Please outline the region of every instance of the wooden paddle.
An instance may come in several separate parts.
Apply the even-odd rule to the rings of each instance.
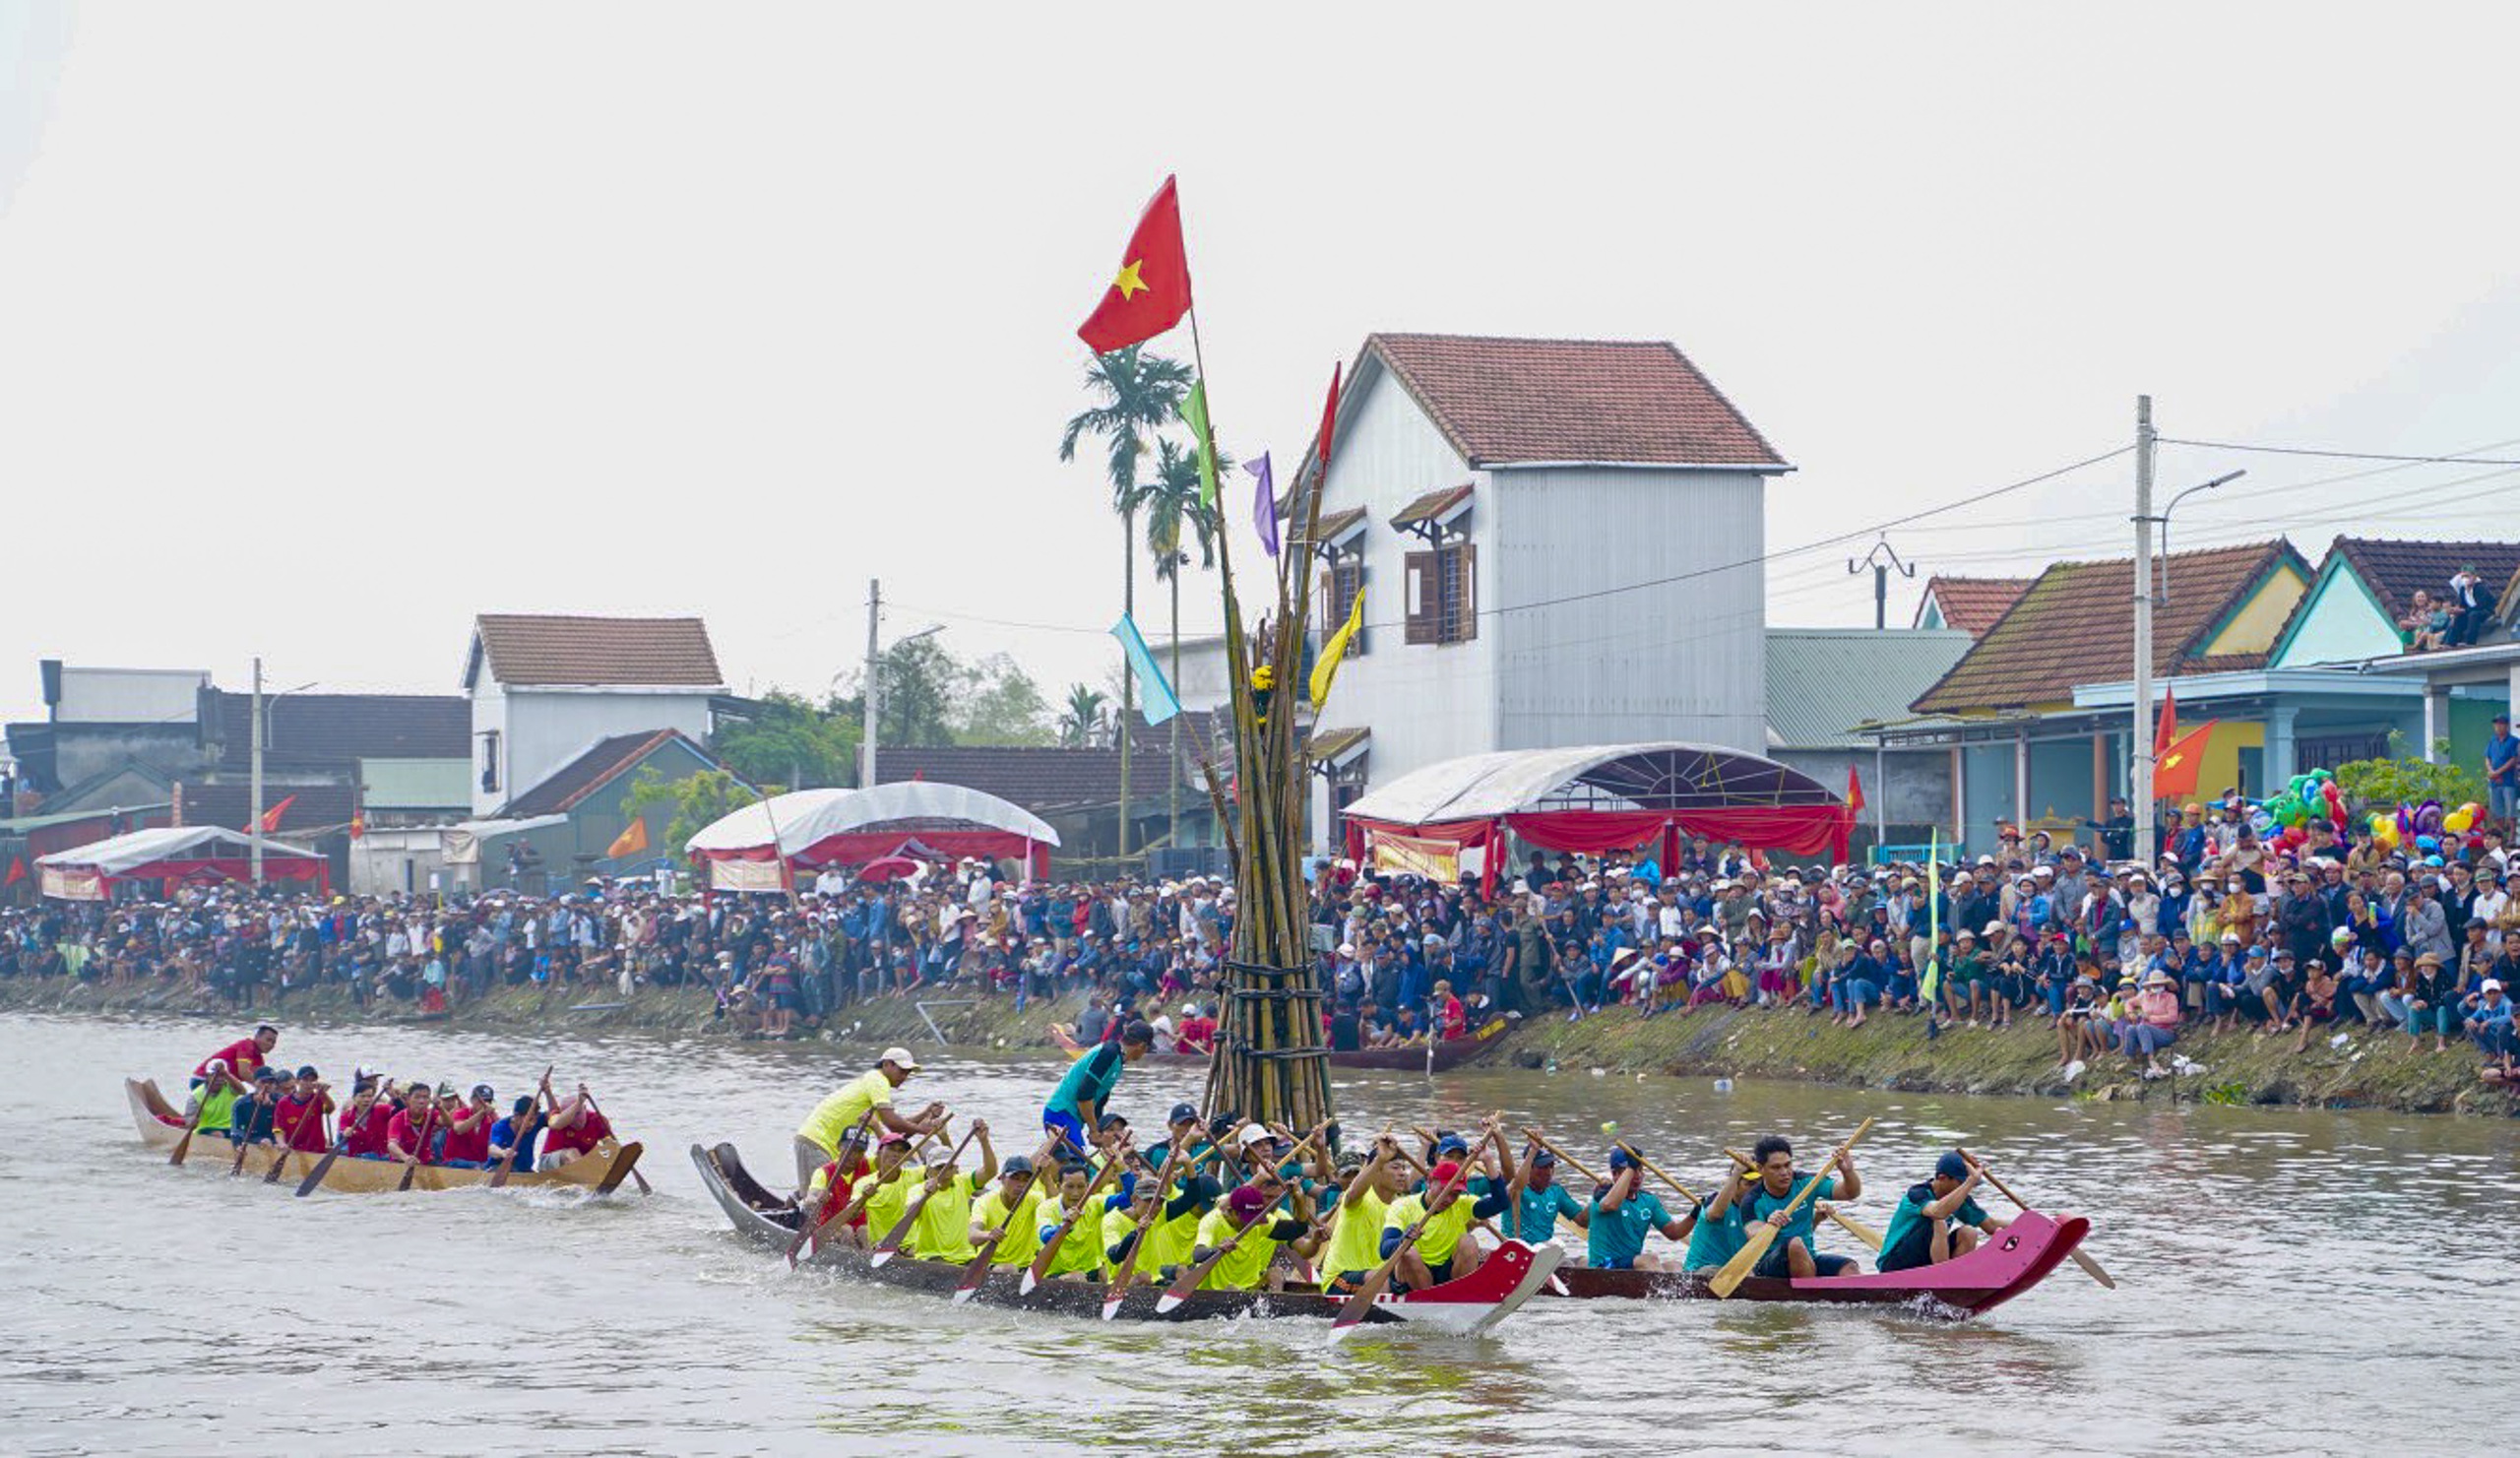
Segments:
[[[797,1236],[788,1248],[787,1257],[791,1269],[797,1262],[797,1253],[825,1225],[837,1187],[836,1183],[822,1201],[825,1214],[821,1217],[809,1215],[800,1199],[797,1205],[799,1215]],[[849,1152],[853,1145],[861,1150],[864,1133],[875,1112],[871,1106],[841,1142],[831,1163],[836,1167],[849,1156]]]
[[[799,1234],[788,1248],[786,1255],[791,1270],[797,1266],[800,1255],[810,1242],[817,1241],[823,1231],[836,1224],[847,1225],[887,1180],[876,1178],[871,1164],[869,1173],[855,1182],[850,1201],[837,1210],[808,1225],[799,1207]],[[933,1138],[933,1133],[921,1135],[904,1158],[914,1154]]]
[[[945,1164],[924,1177],[920,1191],[910,1200],[902,1217],[870,1254],[870,1265],[879,1268],[896,1254],[931,1194],[939,1187],[936,1178],[938,1173],[951,1168],[977,1132],[976,1125],[951,1151]]]
[[[1124,1253],[1112,1278],[1101,1311],[1101,1318],[1107,1321],[1116,1316],[1135,1278],[1138,1257],[1149,1227],[1163,1209],[1174,1171],[1180,1160],[1183,1146],[1177,1142],[1171,1146],[1164,1167],[1157,1174],[1154,1195],[1148,1210],[1140,1216],[1123,1249]]]
[[[952,1297],[955,1303],[967,1303],[984,1283],[991,1270],[995,1253],[1006,1233],[1002,1229],[1000,1234],[985,1240],[976,1247],[975,1256],[966,1266],[963,1277]],[[1052,1135],[1038,1148],[1030,1162],[1035,1170],[1030,1178],[1039,1183],[1042,1164],[1048,1159],[1050,1151],[1060,1142],[1060,1136]],[[1020,1207],[1008,1213],[1008,1221],[1026,1217]]]
[[[192,1142],[201,1125],[202,1118],[206,1114],[208,1102],[218,1087],[206,1076],[201,1099],[196,1107],[189,1125],[170,1156],[169,1166],[179,1166],[185,1163]],[[214,1076],[222,1081],[228,1076],[222,1070]]]
[[[1728,1300],[1765,1255],[1777,1236],[1780,1226],[1763,1220],[1752,1224],[1742,1249],[1717,1273],[1709,1285],[1720,1299]],[[1808,1179],[1781,1213],[1790,1221],[1794,1213],[1815,1194],[1825,1175],[1816,1173]],[[1868,1130],[1874,1119],[1867,1117],[1823,1166],[1823,1170],[1836,1166]]]
[[[1374,1270],[1342,1306],[1334,1322],[1331,1335],[1335,1341],[1366,1318],[1375,1300],[1387,1289],[1401,1258],[1415,1246],[1434,1209],[1435,1201],[1446,1193],[1457,1192],[1466,1180],[1471,1167],[1467,1161],[1458,1163],[1451,1177],[1425,1202],[1424,1213],[1405,1231],[1393,1253]]]
[[[1601,1176],[1570,1155],[1552,1144],[1535,1128],[1527,1127],[1523,1131],[1528,1138],[1542,1149],[1550,1153],[1558,1162],[1568,1165],[1589,1180],[1599,1183],[1605,1182]]]
[[[1275,1203],[1229,1236],[1205,1259],[1184,1267],[1158,1301],[1158,1314],[1169,1313],[1199,1287],[1224,1257],[1236,1247],[1244,1236],[1255,1226],[1274,1217]],[[1318,1129],[1296,1146],[1290,1159],[1299,1164],[1304,1152],[1323,1131]],[[1280,1195],[1281,1200],[1293,1191],[1293,1185]]]
[[[1883,1248],[1884,1238],[1880,1233],[1854,1219],[1832,1204],[1827,1214],[1828,1218],[1868,1248],[1877,1252]],[[1724,1152],[1745,1171],[1755,1176],[1758,1169],[1748,1158],[1737,1151],[1728,1148]]]
[[[630,1173],[643,1195],[652,1195],[654,1190],[645,1177],[634,1166]],[[584,1094],[586,1104],[591,1110],[600,1113],[599,1109],[590,1091]],[[617,1142],[617,1131],[615,1135]]]
[[[1105,1182],[1120,1171],[1124,1162],[1117,1158],[1107,1159],[1097,1173],[1078,1208],[1067,1215],[1043,1241],[1041,1247],[1024,1274],[1019,1294],[1028,1297],[1043,1279],[1047,1279],[1048,1269],[1074,1226],[1093,1209]]]
[[[406,1171],[398,1187],[398,1192],[408,1192],[412,1188],[416,1173],[426,1156],[429,1138],[437,1117],[438,1110],[434,1101],[430,1109],[425,1113],[420,1127],[415,1135],[416,1147],[408,1161]]]
[[[242,1166],[252,1146],[250,1138],[236,1140],[238,1147],[230,1172],[231,1178],[241,1174]],[[247,1127],[243,1132],[250,1135],[250,1120]],[[277,1114],[275,1110],[275,1131],[277,1134]],[[233,1114],[231,1109],[231,1128],[233,1128]]]
[[[265,1176],[265,1183],[277,1183],[281,1178],[289,1156],[295,1152],[293,1140],[301,1134],[307,1118],[311,1115],[317,1119],[320,1135],[324,1110],[325,1087],[319,1084],[297,1122],[282,1141],[271,1170]]]
[[[517,1158],[531,1132],[517,1124],[511,1115],[511,1141],[509,1150],[489,1182],[490,1189],[503,1188],[513,1173]],[[543,1101],[557,1102],[551,1099],[549,1080],[555,1065],[549,1065],[541,1078],[530,1112],[536,1119],[538,1130],[544,1113]]]
[[[2025,1213],[2034,1213],[2033,1209],[1977,1159],[1964,1150],[1959,1150],[1963,1158],[2002,1194]],[[2093,1279],[2106,1289],[2115,1290],[2116,1281],[2094,1259],[2078,1247],[2068,1256]]]
[[[303,1198],[319,1186],[336,1160],[345,1152],[354,1127],[350,1117],[351,1109],[345,1107],[345,1116],[338,1128],[338,1136],[328,1151],[296,1188],[294,1196]],[[374,1111],[373,1101],[369,1108],[369,1113]]]

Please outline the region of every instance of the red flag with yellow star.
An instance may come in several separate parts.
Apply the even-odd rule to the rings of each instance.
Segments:
[[[1142,217],[1125,249],[1117,273],[1097,307],[1080,328],[1079,335],[1097,353],[1107,353],[1142,342],[1175,327],[1191,304],[1192,298],[1174,178],[1168,175]]]
[[[2155,772],[2154,792],[2157,796],[2167,799],[2184,798],[2195,793],[2203,757],[2210,737],[2219,721],[2213,721],[2177,738],[2158,759]]]

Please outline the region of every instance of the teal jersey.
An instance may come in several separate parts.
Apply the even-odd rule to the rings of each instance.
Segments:
[[[1553,1183],[1544,1189],[1524,1188],[1510,1221],[1508,1235],[1527,1243],[1537,1244],[1552,1239],[1560,1217],[1571,1220],[1585,1213],[1585,1208],[1561,1185]]]
[[[1685,1266],[1692,1271],[1719,1269],[1740,1251],[1746,1242],[1746,1227],[1741,1200],[1735,1200],[1719,1218],[1710,1212],[1711,1200],[1700,1206],[1699,1217],[1692,1231],[1685,1257]]]
[[[1116,1044],[1104,1044],[1077,1058],[1062,1078],[1048,1103],[1048,1110],[1073,1115],[1080,1100],[1090,1100],[1097,1111],[1107,1111],[1108,1101],[1126,1065],[1121,1049]]]
[[[1589,1204],[1588,1262],[1595,1267],[1616,1268],[1631,1265],[1643,1251],[1648,1234],[1670,1222],[1671,1218],[1653,1191],[1641,1189],[1629,1195],[1616,1211],[1604,1211],[1598,1192]]]
[[[1778,1241],[1800,1239],[1813,1246],[1817,1201],[1835,1197],[1835,1179],[1796,1173],[1787,1196],[1772,1196],[1763,1183],[1753,1185],[1747,1197],[1747,1222],[1763,1222],[1774,1212],[1784,1209],[1817,1177],[1819,1186],[1816,1192],[1802,1202],[1780,1232]]]
[[[1930,1184],[1921,1183],[1909,1188],[1889,1222],[1879,1254],[1886,1257],[1894,1249],[1914,1237],[1918,1228],[1925,1224],[1924,1207],[1935,1199]],[[1989,1217],[1971,1197],[1964,1200],[1952,1218],[1955,1223],[1972,1228],[1983,1225]]]

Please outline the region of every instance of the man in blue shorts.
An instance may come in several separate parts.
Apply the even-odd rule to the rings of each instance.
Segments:
[[[1981,1233],[1990,1236],[2007,1224],[1988,1215],[1972,1197],[1984,1173],[1954,1150],[1939,1155],[1931,1179],[1910,1187],[1891,1220],[1878,1256],[1877,1267],[1883,1273],[1939,1264],[1975,1249]]]
[[[1754,1269],[1755,1275],[1774,1278],[1847,1275],[1856,1269],[1852,1258],[1815,1253],[1814,1238],[1817,1201],[1855,1199],[1862,1187],[1849,1153],[1840,1153],[1835,1160],[1836,1176],[1797,1173],[1790,1142],[1780,1136],[1765,1136],[1753,1147],[1752,1158],[1761,1177],[1748,1193],[1747,1222],[1764,1221],[1778,1228],[1779,1235]],[[1819,1187],[1797,1205],[1795,1198],[1816,1179]]]
[[[1099,1045],[1076,1059],[1045,1105],[1042,1115],[1043,1130],[1060,1142],[1062,1148],[1081,1156],[1094,1152],[1090,1134],[1099,1128],[1103,1111],[1127,1064],[1141,1060],[1150,1049],[1155,1036],[1147,1023],[1134,1020],[1125,1025],[1118,1043]]]

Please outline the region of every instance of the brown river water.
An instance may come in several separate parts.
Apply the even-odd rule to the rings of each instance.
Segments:
[[[1157,1328],[979,1309],[788,1270],[731,1236],[686,1159],[692,1141],[732,1140],[759,1170],[788,1170],[787,1138],[806,1108],[874,1052],[629,1035],[580,1039],[410,1029],[307,1028],[286,1033],[279,1056],[345,1075],[353,1062],[510,1092],[549,1063],[589,1080],[618,1126],[646,1142],[653,1198],[507,1191],[308,1199],[141,1152],[120,1088],[127,1072],[176,1088],[191,1065],[243,1030],[196,1020],[0,1018],[0,1060],[13,1074],[0,1125],[0,1256],[10,1297],[0,1349],[0,1451],[146,1453],[1058,1453],[1084,1450],[1311,1453],[2471,1453],[2501,1447],[2511,1420],[2504,1352],[2514,1331],[2511,1225],[2520,1208],[2513,1123],[2437,1117],[1982,1098],[1507,1070],[1344,1077],[1336,1092],[1349,1127],[1471,1122],[1488,1109],[1542,1124],[1592,1165],[1606,1119],[1693,1187],[1720,1172],[1722,1149],[1781,1129],[1814,1162],[1867,1114],[1879,1120],[1857,1158],[1868,1189],[1850,1209],[1877,1227],[1941,1147],[1965,1141],[2031,1200],[2093,1217],[2090,1250],[2120,1282],[2105,1292],[2070,1266],[1985,1319],[1956,1324],[1874,1310],[1690,1302],[1535,1301],[1482,1340],[1361,1331],[1333,1348],[1321,1323],[1249,1321]],[[935,1055],[908,1093],[980,1113],[1027,1147],[1058,1061]],[[1138,1068],[1115,1105],[1143,1125],[1197,1088],[1194,1070]]]

